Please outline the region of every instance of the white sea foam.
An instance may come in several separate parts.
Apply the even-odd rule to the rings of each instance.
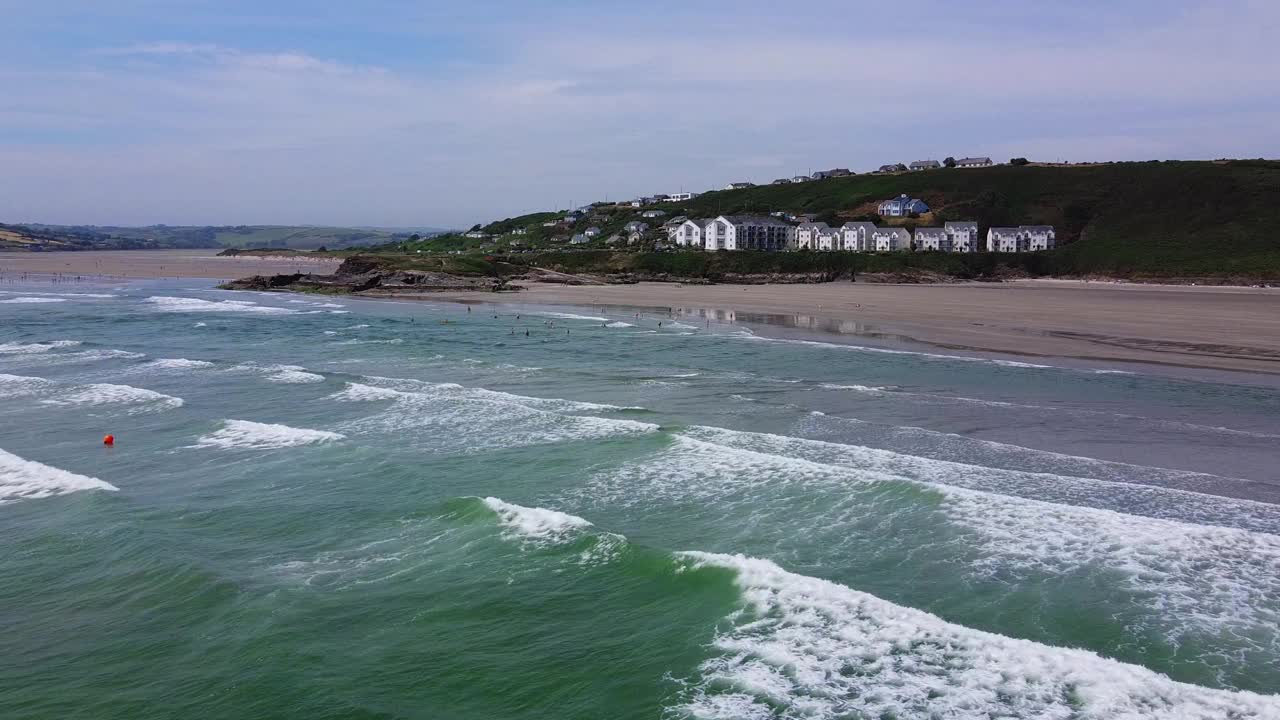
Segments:
[[[1084,507],[1189,523],[1241,529],[1280,536],[1280,505],[1156,486],[1047,473],[1003,469],[918,456],[881,449],[762,433],[749,433],[711,427],[691,426],[684,436],[727,447],[798,459],[861,471],[868,471],[940,486],[960,488],[1064,505]]]
[[[0,373],[0,397],[12,399],[20,397],[27,397],[54,390],[58,387],[58,383],[41,378]]]
[[[470,388],[450,383],[431,383],[415,380],[369,377],[366,383],[355,384],[398,393],[393,406],[371,416],[354,421],[346,426],[349,431],[373,433],[384,437],[390,433],[403,433],[416,438],[433,452],[476,452],[499,448],[650,433],[658,426],[646,423],[581,414],[622,409],[618,407],[558,399],[533,398],[480,388]],[[350,387],[332,398],[343,400],[384,400],[392,397],[363,387]]]
[[[339,342],[334,344],[346,346],[379,344],[392,345],[399,345],[404,343],[403,339],[399,338],[392,338],[390,339],[352,339]]]
[[[19,292],[15,291],[0,291],[0,294],[10,295],[15,294],[26,296],[59,297],[80,298],[78,297],[93,298],[113,298],[118,296],[114,294],[96,293],[53,292],[43,292],[24,290]]]
[[[72,364],[84,362],[96,362],[108,360],[127,360],[140,359],[146,357],[145,353],[140,353],[114,349],[95,349],[69,353],[60,353],[49,355],[41,355],[41,364]]]
[[[695,718],[842,718],[855,717],[1151,719],[1214,720],[1227,717],[1253,720],[1280,717],[1280,697],[1211,689],[1173,681],[1148,669],[1111,660],[1083,650],[1057,648],[952,624],[925,612],[901,606],[829,581],[787,572],[770,561],[736,555],[690,552],[677,555],[688,572],[714,568],[732,571],[745,603],[742,610],[729,616],[713,642],[719,654],[700,665],[701,680],[687,694],[679,711]]]
[[[555,510],[517,505],[494,497],[487,497],[482,500],[486,506],[498,515],[500,525],[504,527],[510,535],[517,537],[523,541],[548,544],[559,544],[576,537],[583,529],[591,527],[591,523],[582,518]]]
[[[805,435],[844,438],[851,432],[864,444],[887,444],[915,455],[993,467],[1162,486],[1209,494],[1223,494],[1224,484],[1256,489],[1265,487],[1245,479],[1219,476],[1200,472],[1131,464],[1055,452],[911,426],[884,425],[849,417],[826,415],[811,417],[809,421],[797,426]]]
[[[1034,493],[1038,486],[1052,499],[1122,507],[1129,497],[1159,511],[1191,518],[1203,513],[1220,521],[1276,527],[1277,509],[1264,504],[1174,493],[1160,488],[1130,488],[1116,484],[945,464],[862,448],[825,448],[788,438],[694,427],[660,455],[598,475],[580,494],[591,502],[642,507],[658,496],[664,502],[690,503],[725,515],[720,522],[742,522],[733,514],[739,501],[788,516],[803,511],[815,528],[861,527],[899,512],[904,505],[893,488],[907,480],[936,495],[936,501],[912,499],[911,506],[918,512],[938,513],[937,519],[919,518],[912,522],[950,525],[962,532],[963,543],[944,552],[977,551],[978,557],[961,560],[980,578],[1026,575],[1026,582],[1083,571],[1112,574],[1125,595],[1115,601],[1135,603],[1144,616],[1130,621],[1132,629],[1149,626],[1175,644],[1190,638],[1207,639],[1240,652],[1280,653],[1280,552],[1280,536],[1230,527],[1204,526],[1190,521],[1130,515],[1101,507],[1077,506],[998,494],[1002,492]],[[810,502],[816,491],[828,497],[815,505]],[[1055,481],[1075,487],[1054,489]]]
[[[194,327],[206,327],[208,323],[202,322],[198,322],[194,324]]]
[[[118,490],[115,486],[96,478],[80,475],[19,457],[0,449],[0,505],[18,500],[40,498],[70,493],[82,490]]]
[[[615,328],[634,327],[634,324],[618,321],[608,322],[605,327],[611,328]]]
[[[872,394],[880,394],[891,391],[891,388],[883,386],[868,386],[853,384],[823,384],[818,387],[828,390],[841,390],[858,392]]]
[[[38,304],[59,303],[66,302],[65,298],[24,296],[0,300],[0,304]]]
[[[280,424],[270,424],[239,420],[226,420],[220,429],[202,437],[197,442],[197,447],[207,447],[225,449],[274,449],[336,442],[345,438],[344,434],[319,430],[295,428]]]
[[[739,337],[764,342],[802,345],[837,350],[883,354],[912,356],[930,360],[975,363],[983,363],[1012,368],[1071,370],[1071,368],[1002,359],[955,355],[849,344],[762,336],[751,334],[726,333],[725,337]],[[1091,369],[1084,372],[1097,372]]]
[[[345,330],[364,329],[370,327],[370,325],[362,323],[344,327],[345,328],[341,328]]]
[[[251,301],[235,300],[212,301],[194,298],[162,296],[154,296],[146,299],[145,302],[155,306],[157,310],[164,312],[184,313],[221,312],[270,315],[298,314],[298,311],[281,307],[260,305]]]
[[[304,367],[300,366],[283,364],[270,364],[244,363],[234,366],[230,370],[236,372],[250,372],[262,375],[269,382],[281,384],[303,384],[318,383],[324,381],[324,376],[316,373],[310,372]]]
[[[142,365],[140,369],[149,370],[178,370],[176,371],[205,369],[214,367],[214,363],[207,361],[182,358],[161,358]]]
[[[85,385],[70,386],[69,391],[60,393],[57,396],[40,401],[46,404],[55,405],[76,405],[91,406],[114,405],[132,405],[139,406],[138,411],[166,410],[181,407],[184,403],[183,399],[142,388],[117,384],[98,383]]]
[[[408,394],[393,389],[378,387],[360,383],[348,382],[346,388],[328,397],[332,400],[352,402],[362,402],[396,400],[404,397]]]
[[[325,335],[332,336],[339,335],[338,331],[328,330],[323,331],[324,336]]]
[[[82,342],[73,340],[58,340],[49,342],[24,344],[12,342],[0,344],[0,355],[16,355],[39,354],[47,353],[56,349],[78,346]]]
[[[300,369],[287,369],[266,375],[266,379],[271,382],[286,384],[306,384],[323,382],[324,378],[322,375],[305,371]]]
[[[609,318],[594,316],[589,316],[571,313],[553,312],[536,313],[542,316],[559,318],[564,319],[589,321],[600,322],[607,322]]]

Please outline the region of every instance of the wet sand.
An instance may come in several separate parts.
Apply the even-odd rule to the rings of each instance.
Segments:
[[[205,278],[227,280],[253,275],[304,272],[327,273],[336,268],[341,261],[329,258],[285,257],[217,257],[218,249],[186,250],[96,251],[74,252],[0,252],[0,282],[19,280],[23,275],[50,276],[64,281],[79,276],[87,281],[172,278]]]
[[[995,284],[897,285],[841,282],[811,285],[684,285],[672,283],[596,286],[529,283],[523,293],[431,293],[402,299],[479,301],[635,308],[714,322],[746,322],[844,335],[852,343],[859,337],[894,342],[913,342],[951,350],[1243,371],[1280,375],[1280,289],[1143,285],[1053,280],[1034,280]],[[63,283],[78,276],[87,281],[177,278],[233,279],[258,274],[332,271],[340,262],[329,258],[268,257],[216,257],[216,250],[63,252],[51,253],[0,252],[0,283],[45,278]]]
[[[954,350],[1112,362],[1116,361],[1280,374],[1280,290],[1236,287],[1157,286],[1052,280],[996,284],[894,285],[842,282],[812,285],[714,286],[653,283],[612,286],[570,286],[534,283],[518,295],[450,294],[453,299],[640,308],[700,319],[759,323],[894,341],[914,342]]]

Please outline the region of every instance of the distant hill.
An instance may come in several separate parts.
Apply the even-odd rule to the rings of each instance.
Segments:
[[[410,238],[414,232],[425,237],[443,230],[435,228],[425,228],[418,231],[316,226],[174,226],[160,225],[140,227],[94,226],[28,225],[0,225],[0,249],[56,250],[135,249],[255,247],[290,249],[315,249],[321,247],[339,249],[397,242]]]
[[[1142,277],[1234,277],[1238,281],[1280,279],[1280,161],[1226,160],[1058,165],[999,166],[971,169],[949,168],[885,175],[869,174],[791,184],[766,185],[740,190],[708,192],[688,201],[647,206],[665,211],[664,219],[644,220],[654,226],[676,214],[702,219],[723,214],[766,213],[774,211],[813,215],[833,225],[858,218],[916,227],[956,220],[977,220],[984,235],[991,225],[1054,224],[1060,248],[1016,263],[1034,274]],[[480,240],[449,234],[401,249],[505,251],[517,247],[545,249],[564,247],[561,239],[595,225],[604,232],[587,247],[605,248],[603,239],[640,215],[642,209],[604,204],[574,224],[549,229],[541,224],[564,213],[539,213],[498,221],[481,229],[500,237]],[[880,220],[873,215],[879,202],[903,194],[923,199],[932,211],[919,218]],[[501,237],[516,227],[527,228],[526,235]],[[916,264],[915,260],[900,259],[899,264]]]

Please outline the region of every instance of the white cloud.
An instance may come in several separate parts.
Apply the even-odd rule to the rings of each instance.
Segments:
[[[484,62],[441,62],[429,68],[348,63],[318,50],[253,51],[213,43],[153,42],[88,52],[63,67],[13,65],[0,73],[0,219],[76,222],[308,222],[459,225],[519,211],[677,188],[699,189],[829,166],[872,167],[891,161],[960,154],[1021,155],[1079,160],[1160,156],[1276,155],[1280,111],[1270,39],[1280,28],[1280,5],[1242,0],[1225,11],[1208,6],[1117,30],[1100,17],[1100,31],[1059,36],[982,26],[919,35],[778,27],[748,12],[733,22],[729,42],[719,45],[700,22],[636,17],[627,24],[592,16],[545,25],[503,26]]]

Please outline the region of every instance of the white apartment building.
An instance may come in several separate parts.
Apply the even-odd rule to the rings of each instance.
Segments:
[[[818,250],[818,234],[829,229],[828,223],[820,222],[805,222],[795,228],[795,238],[794,247],[798,250]]]
[[[847,251],[860,252],[866,252],[874,250],[874,241],[871,234],[876,230],[876,226],[870,222],[847,222],[841,227],[842,239],[842,245],[840,249]]]
[[[842,230],[834,228],[825,228],[818,231],[817,238],[817,249],[821,251],[832,251],[841,249],[842,241]]]
[[[987,237],[987,251],[992,252],[1008,253],[1019,252],[1030,252],[1047,250],[1055,247],[1055,234],[1053,226],[1019,226],[1017,227],[994,227],[989,229]]]
[[[1020,229],[1024,234],[1027,239],[1027,250],[1033,252],[1047,250],[1054,248],[1056,243],[1055,231],[1053,226],[1020,226]]]
[[[703,248],[708,251],[731,250],[752,250],[779,251],[787,248],[792,229],[790,225],[773,218],[765,216],[719,216],[705,225],[703,229]]]
[[[875,251],[880,252],[902,251],[909,250],[911,246],[911,233],[907,229],[899,227],[891,228],[876,228],[872,235],[872,239]]]
[[[927,227],[925,228],[917,228],[914,233],[915,247],[917,251],[951,252],[951,242],[945,229],[940,227]]]
[[[947,234],[951,252],[968,253],[977,252],[979,247],[979,232],[977,223],[970,221],[962,221],[958,222],[944,222],[944,229]]]

